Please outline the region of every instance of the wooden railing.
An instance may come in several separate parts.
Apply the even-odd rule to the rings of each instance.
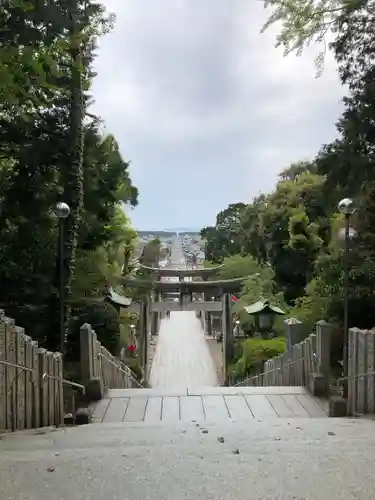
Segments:
[[[81,354],[80,365],[81,363],[81,378],[87,384],[95,385],[93,381],[97,381],[95,391],[98,392],[98,385],[102,386],[101,392],[110,389],[114,389],[142,387],[130,369],[119,359],[114,356],[98,341],[96,333],[89,324],[84,324],[80,330]]]
[[[368,414],[375,414],[375,330],[361,330],[357,328],[351,328],[349,331],[348,356],[348,373],[347,377],[340,378],[337,382],[339,386],[347,383],[348,388],[347,409],[349,415]]]
[[[305,386],[315,395],[327,395],[328,391],[330,370],[330,346],[331,326],[327,323],[323,321],[318,322],[316,326],[316,331],[300,342],[296,342],[303,332],[300,322],[294,319],[285,321],[287,332],[288,347],[286,352],[265,362],[262,372],[235,384],[237,386]]]
[[[47,351],[26,335],[23,329],[16,326],[14,320],[5,316],[4,311],[0,310],[0,432],[20,430],[50,426],[59,426],[63,424],[67,413],[74,414],[78,403],[85,403],[88,396],[85,385],[63,379],[63,358],[60,353]],[[82,373],[100,381],[104,388],[142,387],[136,379],[132,371],[100,344],[96,338],[96,334],[89,325],[84,325],[81,330],[81,362]],[[89,382],[90,378],[86,377],[85,381]]]
[[[70,383],[63,380],[63,367],[61,353],[51,352],[39,347],[37,343],[25,334],[23,329],[16,326],[14,320],[5,316],[4,312],[0,310],[0,431],[9,430],[20,430],[48,426],[58,426],[64,422],[64,401],[63,392],[64,384]]]

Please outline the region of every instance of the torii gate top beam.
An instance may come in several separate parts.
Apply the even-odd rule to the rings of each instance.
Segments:
[[[224,267],[224,264],[219,265],[212,268],[203,268],[181,269],[159,268],[150,267],[140,264],[139,267],[144,270],[159,276],[162,277],[182,277],[180,278],[189,277],[200,276],[203,278],[214,275],[215,274]]]
[[[200,293],[207,292],[232,293],[240,291],[246,278],[245,277],[226,280],[211,281],[175,282],[155,281],[153,285],[155,290],[159,292],[178,292],[182,291],[185,293],[193,293],[195,292]]]
[[[118,280],[123,286],[132,287],[146,286],[149,290],[149,291],[154,290],[158,292],[165,292],[202,293],[206,292],[221,293],[234,293],[240,291],[244,282],[247,277],[242,277],[227,280],[207,281],[177,282],[165,281],[152,281],[146,282],[142,280],[122,278]]]

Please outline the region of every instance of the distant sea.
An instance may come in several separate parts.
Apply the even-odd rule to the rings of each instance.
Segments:
[[[184,232],[199,233],[201,229],[202,228],[170,228],[172,229],[167,229],[164,231],[171,232]]]
[[[201,228],[168,228],[164,229],[149,229],[151,230],[145,229],[137,229],[137,232],[145,234],[162,233],[195,233],[199,234],[201,229]]]

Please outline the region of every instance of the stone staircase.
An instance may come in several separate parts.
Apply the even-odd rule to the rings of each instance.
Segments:
[[[302,418],[327,418],[325,401],[314,398],[302,387],[207,387],[202,389],[171,390],[149,389],[117,389],[109,390],[106,397],[98,402],[91,405],[90,410],[93,423],[118,423],[141,422],[145,424],[192,422],[199,423],[218,423],[262,421],[266,420]]]

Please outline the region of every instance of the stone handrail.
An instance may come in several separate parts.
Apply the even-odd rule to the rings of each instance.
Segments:
[[[309,335],[306,339],[299,341],[303,333],[303,324],[295,319],[286,321],[288,347],[286,352],[265,362],[263,372],[237,384],[239,386],[246,386],[299,385],[306,386],[314,396],[329,396],[330,378],[330,340],[332,329],[331,325],[323,321],[319,321],[316,326],[316,333]],[[348,415],[355,416],[369,414],[375,414],[375,330],[361,330],[357,328],[350,328],[348,338],[348,375],[336,379],[336,389],[331,396],[329,407],[329,415],[342,417]],[[347,391],[344,399],[341,391],[343,384],[347,384]]]
[[[80,328],[80,351],[81,379],[85,386],[88,399],[95,400],[101,399],[106,391],[110,389],[132,388],[140,385],[133,375],[130,369],[124,365],[122,361],[114,356],[98,341],[96,331],[87,323]]]
[[[55,352],[51,352],[39,347],[37,343],[24,333],[24,329],[16,326],[14,320],[5,316],[4,311],[0,311],[0,431],[28,429],[49,426],[58,426],[64,423],[64,394],[63,365],[62,354]]]
[[[41,347],[24,333],[24,329],[16,326],[14,320],[5,316],[4,311],[0,310],[0,432],[63,425],[66,417],[66,406],[72,405],[74,415],[77,399],[82,396],[82,400],[93,395],[89,393],[85,394],[85,385],[63,379],[63,356],[58,352],[51,352]],[[97,341],[96,334],[90,325],[84,325],[81,329],[81,368],[83,380],[91,388],[96,385],[105,389],[114,388],[141,387],[131,370],[116,358]],[[70,419],[74,421],[76,416],[70,415]]]
[[[348,387],[347,412],[350,415],[365,414],[375,414],[375,330],[361,330],[357,328],[349,328],[348,344],[348,376],[339,380],[338,382],[347,382]]]
[[[309,391],[315,396],[328,396],[330,370],[330,359],[331,325],[323,321],[319,321],[316,326],[316,333],[311,334],[306,338],[298,342],[303,335],[303,327],[302,323],[295,319],[290,319],[285,321],[285,325],[287,330],[287,351],[284,353],[265,362],[263,372],[247,379],[236,384],[238,386],[306,386]]]

